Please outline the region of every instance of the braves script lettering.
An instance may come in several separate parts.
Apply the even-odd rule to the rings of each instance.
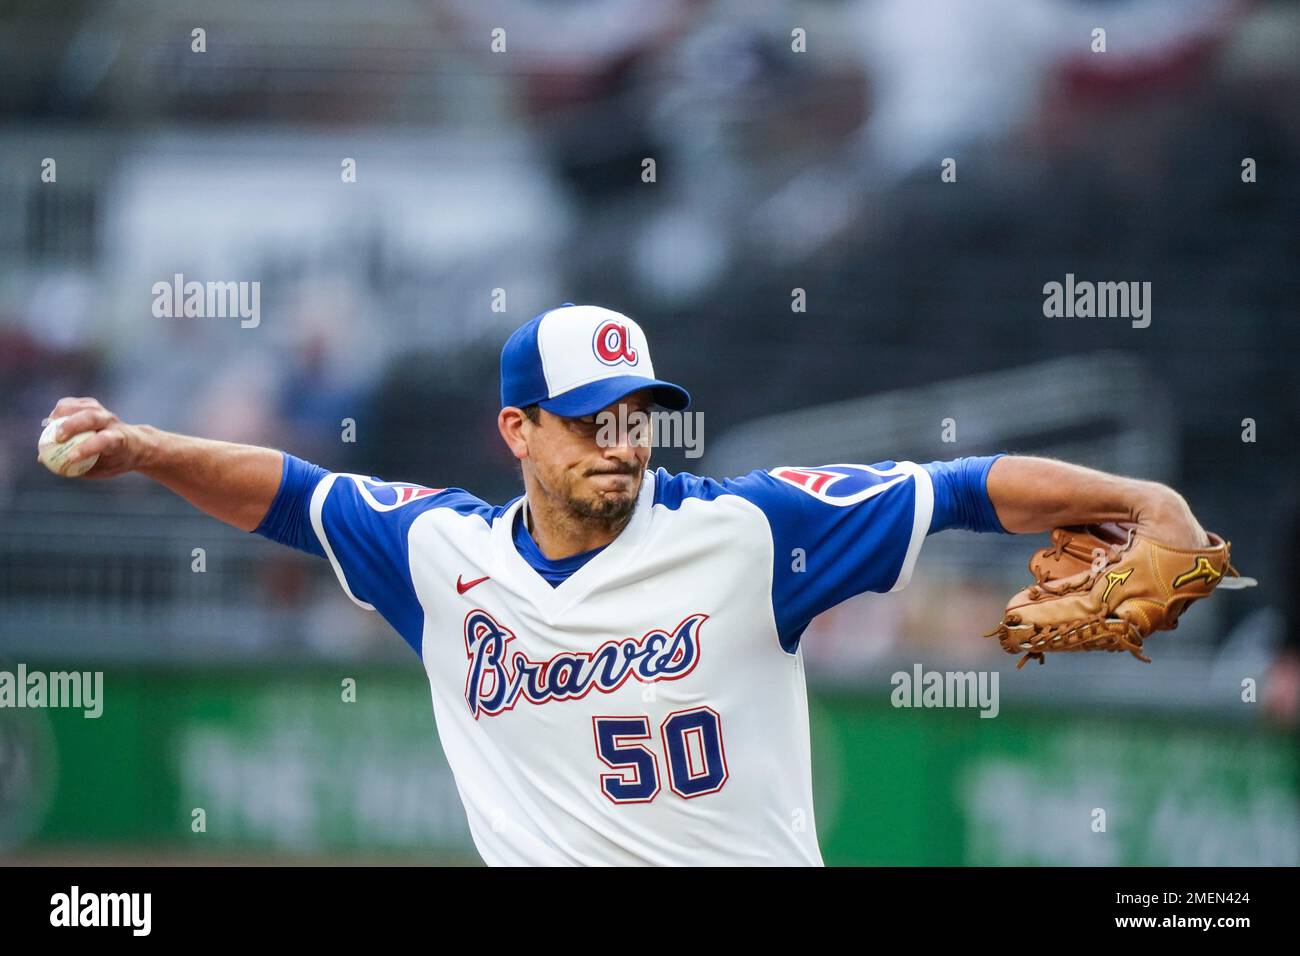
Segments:
[[[640,638],[630,637],[606,642],[592,653],[571,652],[557,654],[544,661],[531,661],[523,651],[510,652],[509,644],[516,636],[484,610],[476,609],[465,617],[464,632],[469,663],[465,698],[476,720],[481,714],[496,715],[511,709],[521,697],[535,704],[583,698],[592,688],[606,694],[617,690],[631,676],[643,682],[679,679],[692,671],[699,659],[699,629],[709,615],[700,613],[688,616],[671,631],[653,629]]]

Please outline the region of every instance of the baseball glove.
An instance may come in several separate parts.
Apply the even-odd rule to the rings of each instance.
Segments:
[[[1047,652],[1094,651],[1127,651],[1145,663],[1151,660],[1142,654],[1144,640],[1156,631],[1176,629],[1179,616],[1192,602],[1208,596],[1216,587],[1235,588],[1254,586],[1254,579],[1242,577],[1229,561],[1230,543],[1211,533],[1209,546],[1202,548],[1172,548],[1148,537],[1133,524],[1109,524],[1058,528],[1052,532],[1052,546],[1035,552],[1028,563],[1036,583],[1016,594],[1008,603],[1001,624],[984,636],[997,638],[1008,653],[1023,654],[1017,670],[1032,658],[1042,664]]]

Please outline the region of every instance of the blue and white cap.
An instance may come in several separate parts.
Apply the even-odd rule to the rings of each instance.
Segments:
[[[691,395],[682,387],[656,378],[645,334],[637,323],[623,314],[597,306],[567,304],[541,314],[514,332],[505,344],[501,357],[501,406],[523,407],[535,403],[550,412],[563,417],[578,417],[593,414],[632,392],[651,387],[656,404],[675,410],[688,408]]]

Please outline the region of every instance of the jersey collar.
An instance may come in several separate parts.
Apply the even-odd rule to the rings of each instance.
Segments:
[[[647,469],[644,474],[636,508],[629,522],[614,540],[558,586],[552,587],[519,553],[513,541],[513,524],[516,514],[526,505],[526,496],[520,497],[497,516],[492,527],[492,544],[495,563],[503,578],[532,600],[549,622],[553,622],[569,608],[602,583],[630,570],[630,562],[644,540],[652,521],[655,496],[654,472]]]

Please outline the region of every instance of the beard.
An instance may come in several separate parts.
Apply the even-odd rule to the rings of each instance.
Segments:
[[[578,519],[607,525],[623,523],[629,520],[637,505],[639,497],[639,486],[626,496],[598,495],[594,500],[577,497],[569,497],[566,502],[570,512]]]
[[[596,493],[590,497],[582,497],[574,494],[571,489],[565,502],[571,514],[581,521],[596,523],[606,526],[614,526],[622,524],[629,520],[637,505],[642,479],[633,474],[637,478],[628,494],[606,494]]]
[[[560,505],[562,511],[575,524],[593,526],[606,530],[618,530],[629,521],[637,506],[644,477],[644,468],[640,465],[626,470],[602,472],[630,475],[634,480],[628,493],[602,493],[597,491],[579,492],[576,486],[578,481],[539,481],[551,502]]]

